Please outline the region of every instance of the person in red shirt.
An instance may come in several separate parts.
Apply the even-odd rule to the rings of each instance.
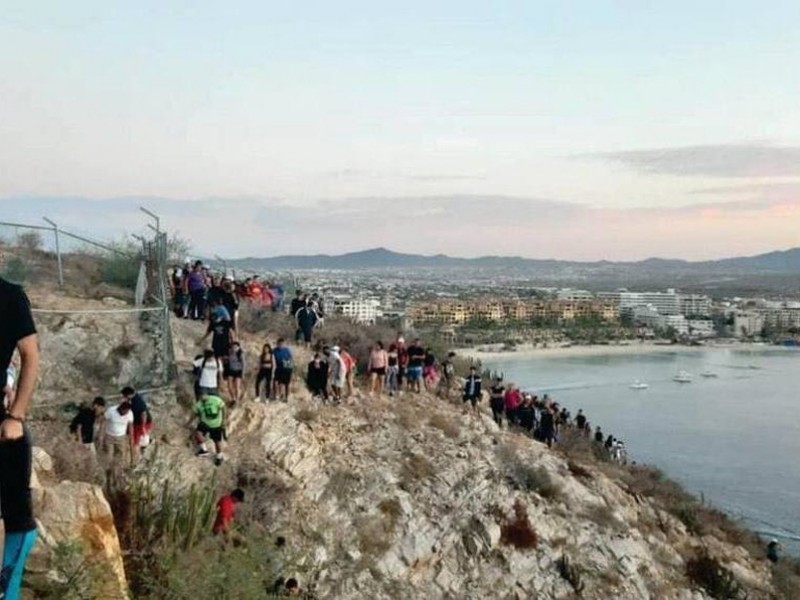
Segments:
[[[227,495],[222,497],[217,504],[217,513],[213,528],[213,533],[218,534],[223,533],[227,533],[233,523],[235,514],[236,504],[244,502],[244,491],[238,488]]]
[[[522,399],[520,390],[513,385],[515,384],[509,384],[507,391],[505,393],[505,411],[509,424],[517,424],[517,409],[519,408]]]

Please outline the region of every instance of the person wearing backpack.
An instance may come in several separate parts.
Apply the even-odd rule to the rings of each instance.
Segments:
[[[86,405],[85,403],[81,405],[78,412],[72,420],[69,427],[70,431],[78,442],[88,449],[92,457],[96,456],[95,435],[95,426],[98,418],[102,418],[106,408],[106,400],[99,396],[94,398],[91,406]]]
[[[274,398],[279,398],[286,402],[288,401],[289,391],[293,370],[293,357],[290,349],[284,345],[286,340],[279,338],[273,351],[273,356],[275,365],[274,380]]]
[[[215,448],[215,455],[214,462],[218,467],[223,461],[224,419],[225,403],[219,396],[205,392],[195,406],[195,414],[198,420],[194,435],[197,446],[196,456],[201,457],[206,457],[210,455],[206,443],[207,437],[213,441]]]
[[[206,349],[201,358],[196,358],[193,364],[193,372],[196,378],[198,385],[198,400],[204,393],[216,395],[220,386],[223,373],[223,366],[222,361],[214,357],[214,350]]]

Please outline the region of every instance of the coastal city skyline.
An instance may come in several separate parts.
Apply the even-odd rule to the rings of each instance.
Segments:
[[[800,245],[795,223],[800,213],[800,117],[794,107],[800,84],[785,71],[800,55],[800,42],[793,34],[800,8],[792,3],[726,3],[725,10],[682,2],[657,7],[626,3],[509,3],[502,6],[409,3],[401,8],[357,3],[307,5],[302,12],[274,3],[238,2],[222,13],[212,4],[144,3],[120,7],[84,2],[57,7],[28,1],[10,6],[0,24],[0,44],[4,50],[3,113],[0,117],[0,202],[8,220],[31,222],[45,214],[67,227],[93,233],[140,228],[138,205],[148,205],[197,246],[230,257],[347,252],[382,246],[405,252],[462,256],[505,255],[576,260],[636,260],[655,256],[697,260],[756,254]]]

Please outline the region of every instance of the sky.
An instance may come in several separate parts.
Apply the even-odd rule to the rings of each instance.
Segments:
[[[400,251],[468,256],[507,254],[539,258],[632,260],[653,256],[702,259],[751,254],[800,246],[800,76],[800,3],[795,1],[671,0],[475,2],[466,0],[388,2],[156,1],[11,1],[0,11],[0,221],[38,223],[46,215],[65,228],[105,238],[141,231],[148,219],[137,208],[144,205],[161,215],[164,227],[192,240],[197,254],[235,257],[349,251],[381,246]]]

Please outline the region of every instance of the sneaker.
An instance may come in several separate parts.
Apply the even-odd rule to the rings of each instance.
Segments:
[[[198,457],[206,457],[210,456],[211,453],[206,449],[201,449],[197,450],[196,455]]]
[[[222,455],[218,455],[214,457],[213,462],[215,466],[219,466],[223,464],[224,458]]]
[[[254,402],[258,403],[261,402],[261,398],[258,396],[254,398]]]

